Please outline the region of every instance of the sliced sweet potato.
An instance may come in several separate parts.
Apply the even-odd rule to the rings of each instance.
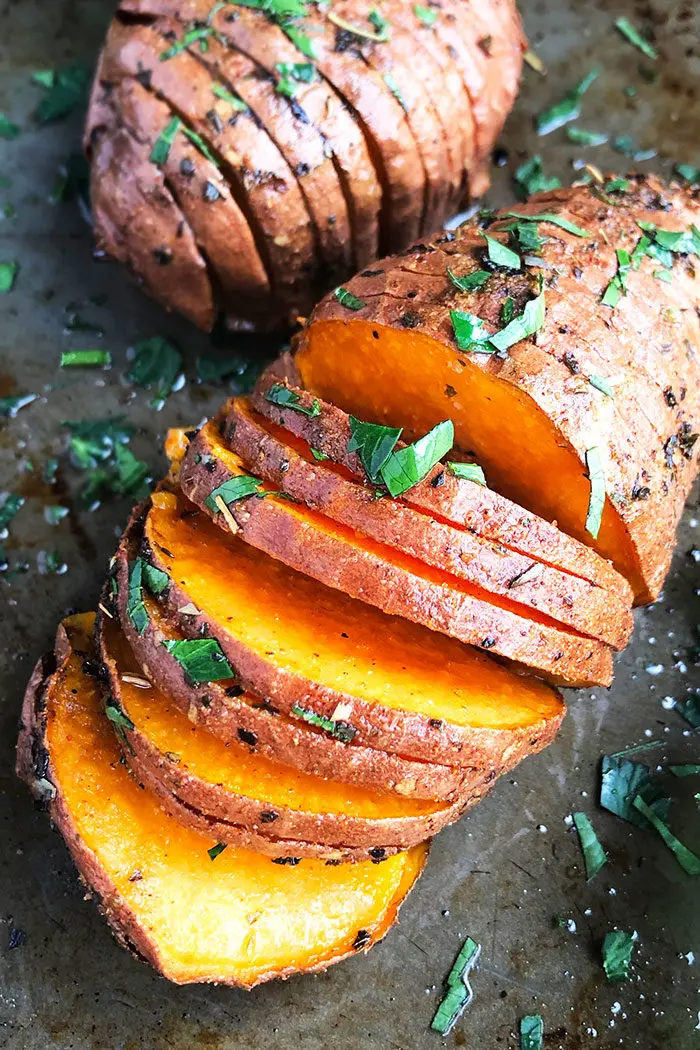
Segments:
[[[557,274],[545,290],[546,313],[535,342],[528,338],[510,347],[505,357],[457,350],[449,311],[456,309],[479,316],[490,331],[501,329],[500,312],[505,298],[511,295],[518,315],[536,290],[534,271],[497,275],[475,292],[457,292],[446,269],[460,277],[481,267],[484,248],[480,230],[464,229],[453,242],[417,250],[373,269],[371,279],[357,277],[346,287],[365,305],[353,313],[333,297],[322,302],[302,336],[296,362],[306,387],[364,419],[406,426],[406,436],[416,437],[447,416],[454,420],[457,444],[483,464],[491,484],[508,497],[594,547],[628,578],[640,603],[658,596],[669,563],[677,520],[697,470],[696,434],[700,428],[700,368],[685,348],[700,340],[700,322],[695,308],[700,298],[700,279],[687,254],[671,255],[670,283],[658,278],[660,260],[643,253],[625,277],[626,290],[614,309],[600,302],[608,286],[617,276],[617,249],[631,252],[641,242],[640,220],[663,230],[688,230],[700,221],[700,210],[689,191],[670,189],[653,177],[630,179],[626,190],[602,201],[586,186],[539,196],[514,210],[523,215],[551,214],[586,231],[583,237],[544,222],[543,264]],[[608,493],[596,537],[585,528],[591,492],[586,463],[591,448],[598,449]],[[599,387],[614,382],[614,399]]]
[[[559,694],[541,681],[520,676],[479,651],[397,617],[390,617],[294,571],[239,540],[227,542],[207,518],[168,493],[155,494],[145,523],[142,555],[169,576],[168,586],[159,598],[186,638],[211,636],[220,643],[242,689],[269,699],[276,709],[289,713],[295,704],[332,721],[347,721],[356,732],[353,741],[406,756],[473,767],[514,763],[553,740],[565,710]]]
[[[617,601],[612,594],[586,581],[517,553],[500,544],[435,519],[391,498],[377,499],[376,488],[348,478],[344,469],[316,459],[309,446],[253,411],[247,399],[238,398],[227,405],[225,428],[223,418],[205,425],[192,440],[192,455],[215,460],[221,458],[223,426],[227,445],[240,457],[247,469],[300,502],[361,533],[494,594],[501,594],[518,604],[535,609],[554,620],[621,650],[628,641],[633,625],[630,606]]]
[[[589,548],[557,529],[555,525],[524,510],[492,489],[454,474],[439,463],[428,474],[425,479],[408,490],[400,500],[438,519],[442,520],[586,580],[610,593],[614,603],[629,607],[633,592],[626,580],[606,561]],[[295,384],[301,381],[291,356],[284,353],[261,377],[250,398],[255,410],[361,480],[366,478],[359,454],[348,451],[352,435],[348,414],[341,409],[316,397]],[[297,409],[282,406],[267,398],[271,388],[281,383],[288,387],[297,400]]]
[[[187,453],[180,468],[179,483],[184,495],[211,516],[223,531],[232,533],[295,569],[393,615],[399,615],[468,644],[477,645],[518,663],[522,669],[532,669],[557,685],[611,684],[612,676],[612,648],[555,622],[538,610],[521,608],[513,599],[487,591],[360,534],[350,528],[276,494],[261,483],[261,492],[251,497],[226,503],[221,488],[247,472],[240,458],[222,447],[215,461],[201,463]]]
[[[193,682],[164,644],[185,639],[173,617],[168,617],[144,588],[143,600],[147,623],[141,634],[134,626],[128,612],[129,573],[138,556],[137,540],[143,523],[135,517],[122,539],[115,561],[116,596],[103,595],[102,607],[116,617],[140,667],[140,673],[157,682],[162,691],[186,714],[193,725],[200,726],[226,742],[243,742],[257,753],[313,774],[369,788],[417,798],[450,799],[469,790],[479,777],[496,775],[492,769],[453,766],[409,758],[357,743],[354,727],[335,721],[314,725],[314,715],[299,704],[284,712],[268,700],[245,691],[235,679],[201,683]],[[182,617],[193,614],[195,606],[184,606],[177,612]],[[486,754],[483,762],[489,762],[492,755]]]
[[[65,839],[82,878],[100,902],[100,908],[119,941],[174,983],[213,982],[251,987],[263,981],[301,971],[319,970],[381,939],[395,918],[399,907],[423,867],[427,851],[425,844],[387,858],[383,863],[330,866],[319,860],[304,860],[297,866],[279,866],[263,855],[230,846],[211,861],[206,848],[214,843],[164,814],[157,801],[142,790],[121,763],[116,738],[102,709],[101,686],[90,674],[92,616],[70,617],[59,630],[55,656],[40,661],[27,688],[18,743],[17,772],[48,807],[49,815]]]
[[[140,778],[145,775],[190,814],[191,825],[206,833],[209,824],[214,838],[274,856],[293,857],[314,856],[337,860],[379,859],[401,848],[408,848],[432,836],[486,792],[486,772],[466,796],[450,803],[389,794],[317,776],[265,757],[239,740],[226,742],[197,728],[153,682],[144,688],[139,666],[114,621],[103,620],[99,637],[100,652],[109,676],[110,696],[129,724],[120,726],[124,757]]]

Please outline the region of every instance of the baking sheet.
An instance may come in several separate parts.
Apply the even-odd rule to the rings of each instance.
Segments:
[[[31,392],[44,396],[0,428],[0,489],[27,495],[7,546],[12,566],[26,560],[29,571],[1,584],[0,719],[0,1046],[13,1050],[319,1050],[331,1047],[421,1050],[444,1045],[488,1049],[517,1047],[517,1022],[524,1013],[543,1013],[546,1048],[672,1047],[677,1050],[700,1046],[700,914],[697,885],[652,833],[631,827],[595,806],[600,754],[655,740],[661,744],[638,757],[650,763],[698,761],[698,739],[663,698],[682,698],[700,685],[700,673],[687,652],[697,639],[700,540],[697,500],[687,510],[664,600],[638,614],[634,642],[618,660],[615,687],[569,694],[570,713],[555,745],[505,778],[474,812],[436,838],[426,873],[402,910],[400,923],[375,950],[316,976],[267,985],[249,994],[229,989],[171,986],[119,949],[93,905],[86,903],[65,848],[12,775],[13,751],[21,692],[37,655],[50,645],[57,621],[69,608],[90,609],[129,508],[126,501],[111,502],[90,515],[74,508],[74,475],[62,465],[58,487],[72,514],[56,528],[44,522],[43,507],[57,501],[34,468],[62,448],[60,421],[123,414],[140,429],[132,448],[159,473],[165,468],[158,446],[167,425],[196,423],[219,404],[225,391],[194,382],[196,355],[211,350],[210,340],[146,300],[117,267],[92,261],[90,232],[75,204],[53,204],[48,200],[58,167],[79,145],[80,116],[37,130],[28,117],[41,96],[31,72],[93,58],[113,7],[103,0],[0,0],[0,107],[26,130],[13,142],[0,141],[0,205],[14,204],[15,218],[0,219],[0,260],[19,259],[22,268],[13,294],[0,297],[0,395]],[[538,142],[530,118],[598,64],[602,75],[586,96],[580,126],[635,138],[661,155],[639,167],[669,173],[673,160],[700,163],[700,7],[692,3],[568,3],[522,0],[526,29],[548,75],[526,71],[521,98],[502,138],[509,162],[497,172],[488,203],[507,203],[514,167],[538,150],[548,171],[568,182],[577,156],[619,170],[628,162],[607,148],[578,150],[560,132]],[[154,333],[177,340],[186,355],[187,384],[156,414],[148,407],[148,395],[123,383],[129,345]],[[483,944],[472,1007],[445,1041],[428,1029],[443,979],[467,933]],[[632,982],[606,984],[599,957],[602,937],[612,927],[638,931]],[[611,860],[591,884],[586,884],[578,841],[565,818],[579,808],[590,815]],[[110,349],[115,362],[110,372],[71,372],[57,368],[61,349],[95,345]],[[618,36],[612,22],[622,14],[654,32],[663,60],[652,64]],[[700,849],[700,825],[691,794],[699,788],[686,780],[675,785],[684,797],[676,818],[688,844]],[[86,319],[104,325],[105,335],[62,334],[69,303]],[[40,573],[41,552],[56,549],[69,569],[62,575]],[[107,295],[101,307],[87,300]]]

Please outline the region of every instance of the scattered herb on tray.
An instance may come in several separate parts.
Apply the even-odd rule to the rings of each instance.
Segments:
[[[634,799],[633,804],[634,808],[640,812],[658,833],[664,842],[674,855],[680,866],[690,875],[700,875],[700,858],[687,847],[673,834],[668,826],[645,801],[641,795],[637,795]]]
[[[540,192],[561,187],[561,182],[557,177],[545,175],[541,156],[535,155],[518,167],[514,175],[514,180],[518,189],[526,198]]]
[[[629,979],[629,969],[636,937],[636,933],[631,934],[621,930],[612,930],[607,933],[603,942],[602,948],[603,966],[608,981],[615,982]]]
[[[535,119],[535,125],[538,135],[545,136],[574,120],[580,115],[581,101],[586,92],[599,75],[600,70],[594,69],[567,93],[562,100],[540,113]]]
[[[17,261],[9,261],[7,262],[0,262],[0,293],[9,293],[13,289],[20,266]]]
[[[469,979],[470,971],[475,967],[481,952],[481,945],[468,936],[446,978],[446,991],[432,1019],[431,1028],[444,1036],[450,1032],[461,1015],[474,998]]]
[[[135,343],[135,354],[127,375],[130,380],[138,385],[150,388],[155,394],[150,403],[154,409],[159,410],[164,406],[165,400],[175,387],[182,365],[182,354],[168,340],[161,336],[154,336]]]
[[[98,367],[107,368],[111,366],[111,355],[109,351],[96,349],[92,350],[84,349],[86,350],[71,350],[62,352],[60,362],[60,367]]]
[[[591,881],[605,865],[608,861],[608,857],[599,841],[588,816],[582,812],[575,812],[572,816],[579,838],[584,858],[587,881]]]
[[[542,1050],[544,1029],[543,1020],[541,1015],[527,1015],[520,1019],[520,1050]]]
[[[633,804],[636,797],[640,795],[656,815],[665,818],[671,802],[665,795],[658,779],[648,767],[616,755],[604,755],[602,759],[601,774],[600,803],[601,807],[629,822],[639,826],[646,826],[645,819]]]
[[[619,17],[615,23],[615,27],[627,40],[647,57],[653,60],[658,60],[658,53],[651,43],[647,39],[641,35],[627,17]]]
[[[9,140],[16,138],[20,132],[19,126],[10,121],[8,117],[4,113],[0,112],[0,139]]]
[[[566,132],[567,138],[573,143],[585,147],[595,147],[604,145],[608,142],[609,136],[605,133],[596,132],[580,128],[576,126],[571,126],[566,128]]]

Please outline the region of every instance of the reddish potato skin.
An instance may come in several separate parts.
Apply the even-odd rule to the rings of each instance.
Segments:
[[[401,500],[436,518],[467,529],[471,532],[588,581],[609,592],[614,603],[628,608],[633,598],[630,585],[609,563],[589,548],[557,529],[555,525],[528,512],[491,489],[455,476],[438,463],[423,480],[402,496]],[[338,407],[313,396],[299,386],[300,379],[291,354],[285,353],[264,371],[251,396],[251,402],[256,411],[272,422],[281,426],[349,471],[360,481],[366,478],[359,455],[347,449],[352,436],[348,414]],[[271,387],[280,383],[288,387],[299,397],[299,404],[308,410],[317,405],[318,415],[314,417],[272,403],[266,398]]]
[[[412,759],[354,742],[346,743],[279,711],[270,700],[263,702],[257,697],[233,687],[231,696],[222,683],[189,684],[181,666],[163,647],[163,640],[183,637],[173,621],[152,614],[142,636],[135,630],[126,610],[129,564],[137,556],[136,535],[143,525],[143,520],[134,517],[121,541],[114,568],[118,596],[112,602],[107,593],[103,594],[103,607],[112,609],[144,674],[158,685],[188,716],[192,722],[226,741],[246,741],[256,752],[313,774],[415,798],[452,799],[468,790],[485,772],[485,767],[465,768]]]
[[[232,503],[229,508],[242,539],[279,561],[351,597],[365,601],[389,615],[398,615],[470,645],[484,648],[538,674],[551,684],[575,687],[612,683],[612,649],[607,645],[553,624],[549,618],[512,610],[513,603],[476,589],[467,588],[409,557],[364,538],[311,512],[304,514],[285,501],[253,497]],[[180,469],[179,482],[182,492],[227,533],[230,528],[221,514],[208,508],[205,502],[213,490],[233,476],[219,459],[208,464],[206,469],[187,451]]]
[[[226,421],[220,420],[229,447],[241,457],[250,471],[306,505],[374,539],[493,592],[538,611],[567,626],[621,650],[627,642],[634,626],[630,607],[617,603],[610,593],[585,581],[509,550],[505,544],[480,539],[472,533],[435,520],[393,499],[377,499],[374,489],[349,479],[323,462],[313,462],[284,443],[283,438],[266,430],[264,418],[254,413],[242,398],[225,405]],[[219,444],[211,424],[201,429],[191,443],[200,455],[215,455]]]

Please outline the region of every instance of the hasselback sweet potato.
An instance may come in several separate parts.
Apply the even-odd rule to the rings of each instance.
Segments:
[[[376,541],[278,494],[262,483],[249,495],[228,494],[237,479],[245,478],[246,472],[241,459],[220,445],[216,457],[205,459],[188,449],[180,468],[179,484],[184,494],[222,528],[297,570],[391,614],[398,615],[472,645],[476,645],[535,670],[557,685],[609,684],[612,677],[612,651],[609,646],[562,625],[536,609],[520,607],[511,597],[490,592]]]
[[[354,728],[341,722],[318,719],[301,705],[293,705],[287,714],[269,700],[244,691],[235,678],[211,682],[193,682],[165,644],[185,640],[173,617],[168,618],[153,598],[144,589],[143,602],[147,623],[140,634],[128,613],[130,569],[138,559],[137,533],[143,522],[136,517],[122,539],[115,561],[115,595],[103,595],[103,607],[116,617],[143,674],[149,680],[157,680],[159,687],[187,716],[192,725],[199,726],[226,742],[244,743],[257,753],[309,773],[372,789],[418,798],[449,799],[466,792],[492,770],[485,768],[491,753],[484,754],[483,764],[473,768],[447,765],[413,759],[357,743]],[[181,609],[181,616],[193,615],[193,607]]]
[[[145,679],[115,620],[99,619],[99,653],[107,669],[110,702],[124,717],[119,726],[125,760],[142,780],[144,774],[186,811],[191,825],[217,839],[275,856],[297,857],[314,856],[337,860],[381,859],[390,852],[418,844],[455,819],[487,790],[485,771],[469,793],[451,803],[417,799],[346,784],[307,773],[260,754],[241,740],[225,742],[195,727],[155,682]],[[189,662],[205,659],[196,650],[211,645],[206,638],[178,644],[189,647]]]
[[[503,543],[483,539],[470,532],[432,518],[390,498],[377,499],[376,489],[347,478],[342,471],[315,458],[311,448],[254,412],[245,398],[231,401],[226,411],[225,435],[227,444],[242,460],[247,469],[300,502],[376,540],[493,593],[503,595],[518,604],[535,609],[556,621],[620,649],[627,643],[633,624],[630,606],[617,601],[609,592],[542,562],[511,551]],[[204,426],[192,440],[192,454],[216,459],[222,444],[215,421]]]
[[[144,525],[142,556],[169,578],[159,600],[187,638],[210,636],[220,644],[241,688],[271,701],[275,708],[289,714],[294,706],[332,722],[345,721],[355,730],[354,741],[404,756],[471,767],[489,766],[494,770],[514,763],[553,740],[565,710],[558,692],[539,680],[520,676],[483,653],[398,617],[390,617],[292,570],[236,538],[229,540],[201,513],[168,492],[154,494]]]
[[[165,815],[155,799],[144,793],[119,760],[116,737],[102,707],[101,683],[90,673],[95,664],[90,638],[93,616],[70,617],[59,630],[55,655],[39,661],[25,694],[16,770],[46,806],[53,822],[64,837],[83,880],[100,902],[100,907],[119,941],[175,983],[213,982],[251,987],[266,980],[302,971],[320,970],[383,937],[425,862],[426,845],[388,857],[382,863],[330,866],[319,860],[302,860],[297,866],[277,865],[265,856],[240,848],[206,851],[216,844]]]
[[[315,298],[380,252],[397,251],[416,236],[441,224],[473,194],[488,187],[488,156],[514,98],[522,62],[523,38],[514,0],[487,0],[465,12],[463,0],[445,0],[434,10],[393,0],[378,10],[370,0],[326,6],[300,0],[295,6],[212,4],[207,0],[123,0],[108,34],[92,100],[115,80],[137,77],[146,90],[155,92],[216,159],[249,228],[252,239],[270,287],[267,310],[224,287],[215,287],[216,306],[234,324],[270,328],[290,323],[297,314],[308,312]],[[149,291],[172,307],[174,294],[165,275],[147,284]],[[88,153],[92,154],[96,121],[92,106],[88,119]],[[203,228],[202,255],[208,259],[207,231]],[[110,137],[115,123],[101,126],[100,135]],[[109,252],[112,244],[103,231],[100,245]],[[197,319],[204,328],[212,325],[204,313]],[[99,169],[92,180],[98,193]]]
[[[545,520],[525,511],[492,489],[466,477],[460,477],[439,463],[429,471],[425,478],[407,490],[399,500],[431,516],[503,545],[508,549],[547,563],[604,589],[610,594],[615,605],[630,606],[633,592],[626,580],[610,564],[585,545],[576,541]],[[366,480],[367,476],[359,454],[352,450],[352,431],[349,415],[341,409],[307,392],[297,385],[302,380],[289,353],[283,353],[262,375],[251,396],[251,404],[259,414],[293,435],[359,480]],[[282,405],[270,390],[281,385],[290,390],[294,405]],[[186,448],[185,441],[181,447],[182,457]]]
[[[296,362],[305,387],[363,419],[404,426],[406,437],[413,440],[446,416],[454,420],[457,445],[481,463],[493,488],[597,550],[628,578],[640,603],[658,596],[670,560],[676,523],[698,466],[696,442],[700,413],[700,367],[692,349],[700,337],[700,283],[693,260],[700,251],[700,206],[691,191],[663,185],[655,176],[613,182],[609,192],[582,187],[548,192],[443,239],[381,263],[350,281],[345,306],[333,295],[320,304],[301,336]],[[527,256],[518,271],[493,263],[484,233],[513,247],[536,234],[538,257]],[[502,318],[504,303],[516,324],[507,333]],[[537,274],[545,274],[541,291]]]

